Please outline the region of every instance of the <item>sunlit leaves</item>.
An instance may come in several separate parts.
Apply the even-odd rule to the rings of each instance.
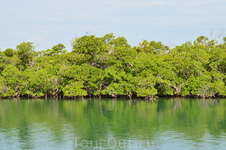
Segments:
[[[34,43],[30,42],[23,42],[16,46],[17,50],[18,57],[21,61],[21,65],[23,66],[23,69],[26,69],[31,61],[32,61],[34,54],[34,46],[32,44]]]
[[[143,40],[138,46],[131,47],[128,43],[127,39],[123,36],[117,37],[112,34],[107,34],[102,37],[97,37],[94,35],[87,35],[75,38],[72,42],[72,52],[67,52],[64,45],[60,43],[47,50],[36,52],[34,50],[33,43],[29,42],[23,42],[18,45],[15,50],[10,48],[0,52],[0,96],[29,96],[34,97],[47,96],[66,96],[70,97],[79,96],[102,97],[100,96],[125,97],[144,97],[148,98],[156,96],[166,96],[170,95],[177,96],[190,96],[209,97],[226,95],[225,89],[226,77],[226,47],[225,40],[221,45],[214,39],[209,40],[206,36],[199,36],[194,42],[187,42],[171,49],[167,46],[160,42]]]
[[[85,96],[87,95],[87,91],[81,88],[84,88],[83,82],[81,81],[75,81],[77,82],[72,82],[67,85],[66,86],[62,88],[62,90],[65,96],[74,96],[72,97],[77,96]]]

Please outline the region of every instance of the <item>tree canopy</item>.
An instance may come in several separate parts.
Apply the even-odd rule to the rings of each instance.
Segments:
[[[209,40],[209,38],[204,36],[199,36],[196,40],[187,42],[181,45],[171,48],[159,41],[150,41],[144,40],[136,46],[129,45],[125,37],[116,37],[112,34],[107,34],[102,37],[97,37],[94,35],[86,35],[74,39],[71,43],[73,47],[71,51],[67,51],[65,46],[60,43],[46,50],[36,52],[32,42],[23,42],[16,46],[16,49],[8,48],[0,52],[0,97],[19,97],[23,96],[30,97],[82,97],[86,96],[93,97],[99,97],[103,96],[110,97],[126,97],[130,98],[137,97],[153,98],[157,96],[207,97],[222,96],[226,96],[226,37],[223,38],[223,43],[219,43],[214,39]]]

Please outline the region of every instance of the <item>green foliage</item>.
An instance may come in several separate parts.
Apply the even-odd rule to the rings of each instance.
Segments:
[[[11,96],[47,97],[52,96],[56,97],[61,96],[75,97],[80,96],[90,96],[98,97],[105,96],[118,97],[123,96],[131,98],[134,97],[142,97],[151,98],[155,96],[195,96],[202,97],[225,96],[226,72],[226,44],[225,40],[220,44],[214,39],[210,40],[204,36],[200,36],[193,42],[187,42],[171,49],[160,42],[143,40],[138,46],[131,47],[125,37],[116,37],[112,34],[107,34],[102,37],[97,37],[94,35],[86,35],[72,40],[73,51],[67,52],[64,45],[60,43],[44,51],[35,52],[32,42],[23,42],[18,45],[15,50],[9,48],[4,51],[0,51],[0,96],[4,97]]]
[[[15,53],[13,49],[9,48],[5,50],[4,53],[7,57],[13,57],[14,53]]]
[[[21,61],[20,66],[21,64],[23,68],[21,69],[26,69],[31,62],[33,58],[34,54],[34,46],[32,44],[34,43],[30,42],[23,42],[16,46],[18,57]]]
[[[60,43],[56,45],[52,47],[52,48],[42,52],[45,53],[42,55],[47,56],[52,56],[66,53],[65,47],[66,48],[63,44]]]
[[[72,82],[64,87],[63,88],[62,90],[65,96],[85,96],[87,95],[87,91],[81,88],[84,88],[83,82],[82,81],[78,81],[76,82]]]
[[[90,59],[87,59],[87,60],[91,65],[96,67],[97,65],[98,59],[98,55],[104,54],[104,53],[108,52],[107,45],[105,42],[105,39],[102,37],[96,37],[93,35],[89,35],[91,36],[86,35],[79,38],[76,38],[72,41],[73,51],[71,51],[77,54],[81,54],[86,56]]]
[[[140,42],[138,47],[135,47],[138,52],[142,52],[154,54],[163,54],[167,53],[170,49],[169,47],[164,45],[160,42],[156,42],[154,41],[148,42],[147,40],[143,40],[141,43]]]

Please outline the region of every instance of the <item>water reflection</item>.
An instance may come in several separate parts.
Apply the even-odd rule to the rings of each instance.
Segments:
[[[183,148],[192,149],[212,148],[217,149],[226,147],[226,100],[209,99],[205,100],[183,99],[161,99],[154,101],[128,100],[90,100],[78,101],[56,100],[0,100],[0,149],[83,149],[87,148],[106,149],[113,149],[113,147],[120,149],[179,149]]]

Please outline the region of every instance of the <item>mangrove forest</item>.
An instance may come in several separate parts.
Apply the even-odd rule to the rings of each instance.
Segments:
[[[147,98],[152,98],[166,96],[189,97],[198,97],[202,98],[209,97],[222,97],[226,95],[226,37],[223,38],[223,42],[219,43],[214,39],[209,40],[208,37],[201,36],[194,40],[172,48],[158,41],[150,41],[144,40],[136,46],[131,46],[125,37],[115,37],[112,33],[99,37],[92,35],[86,35],[75,38],[71,41],[72,50],[67,51],[65,46],[60,43],[46,50],[36,52],[32,42],[23,42],[17,45],[15,49],[9,48],[0,51],[0,97],[4,98],[11,97],[43,97],[47,98],[52,97],[61,98],[106,97]]]

